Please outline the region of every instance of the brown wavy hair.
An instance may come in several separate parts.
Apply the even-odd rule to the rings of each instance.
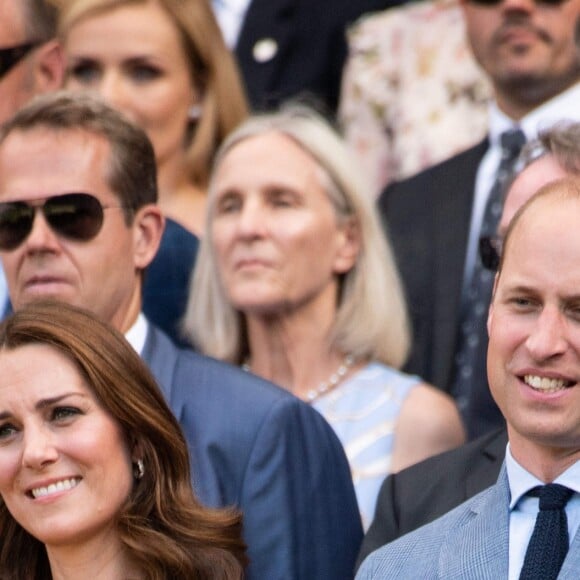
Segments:
[[[205,508],[195,499],[191,486],[189,457],[184,436],[149,370],[120,333],[100,321],[90,313],[69,305],[53,302],[39,302],[21,309],[0,325],[0,350],[12,350],[31,344],[44,344],[56,349],[73,361],[102,406],[121,426],[129,445],[137,443],[143,455],[144,476],[136,481],[118,518],[118,532],[129,556],[143,572],[146,580],[220,580],[241,579],[246,562],[245,546],[241,537],[241,515],[232,509],[217,510]],[[46,580],[52,578],[46,550],[43,544],[23,529],[0,499],[0,577],[4,580]]]

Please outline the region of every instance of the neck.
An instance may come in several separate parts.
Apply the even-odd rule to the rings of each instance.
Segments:
[[[334,316],[323,316],[321,312],[317,315],[295,314],[276,317],[247,316],[249,346],[251,355],[249,362],[252,372],[288,390],[300,398],[308,400],[308,393],[330,378],[344,364],[345,354],[331,347],[329,337]]]
[[[499,84],[495,84],[495,97],[498,108],[505,114],[514,121],[518,121],[533,111],[572,87],[578,82],[578,75],[579,71],[574,71],[569,78],[563,78],[558,81],[551,84],[541,83],[534,83],[504,86]]]
[[[544,483],[552,482],[574,464],[580,460],[580,445],[570,445],[565,442],[536,440],[522,436],[508,425],[508,432],[512,456],[520,465]]]
[[[108,532],[87,542],[71,545],[60,545],[56,547],[46,546],[53,580],[76,580],[80,578],[90,578],[94,580],[138,580],[144,577],[131,562],[121,544],[115,532],[108,530]]]

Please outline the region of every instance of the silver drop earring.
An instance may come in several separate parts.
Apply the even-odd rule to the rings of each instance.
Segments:
[[[139,480],[143,478],[145,472],[144,467],[144,463],[142,459],[138,459],[136,462],[134,469],[134,477]]]

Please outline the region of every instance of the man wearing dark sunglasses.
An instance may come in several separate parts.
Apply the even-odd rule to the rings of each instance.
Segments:
[[[56,17],[55,9],[51,7],[43,0],[0,0],[0,126],[34,95],[54,90],[60,87],[64,72],[64,66],[61,51],[55,39]],[[0,266],[0,319],[8,308],[8,296],[2,269]]]
[[[489,107],[489,136],[476,146],[411,178],[387,188],[379,200],[380,209],[386,221],[407,293],[414,332],[413,350],[406,368],[455,396],[471,439],[504,424],[501,415],[492,407],[489,414],[476,403],[479,395],[489,393],[485,371],[486,334],[485,315],[491,294],[492,278],[482,267],[478,254],[479,236],[494,232],[501,209],[501,196],[522,143],[535,137],[539,129],[551,126],[561,119],[580,120],[580,61],[574,38],[580,11],[580,0],[461,0],[468,38],[476,58],[491,82],[495,99]]]
[[[350,578],[363,532],[346,457],[332,429],[316,411],[283,390],[237,368],[176,346],[141,314],[143,273],[159,247],[164,221],[157,203],[154,151],[146,135],[105,104],[83,94],[53,93],[24,106],[0,131],[0,251],[14,308],[47,297],[87,308],[123,332],[150,367],[181,424],[190,448],[195,490],[201,501],[211,506],[235,505],[244,512],[244,534],[250,560],[247,579],[285,578]]]

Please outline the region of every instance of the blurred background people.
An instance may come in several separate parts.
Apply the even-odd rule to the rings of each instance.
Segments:
[[[510,0],[491,3],[480,0],[465,0],[462,4],[468,38],[475,57],[489,78],[494,91],[489,110],[488,138],[477,145],[404,181],[388,186],[379,199],[380,210],[389,227],[389,232],[408,298],[414,337],[412,353],[405,369],[421,376],[444,391],[452,393],[458,403],[468,434],[472,438],[503,425],[504,420],[492,398],[487,383],[485,362],[488,339],[485,322],[494,276],[485,269],[478,255],[479,238],[495,234],[507,184],[516,169],[518,154],[525,141],[535,138],[538,132],[562,120],[580,120],[580,61],[573,37],[580,10],[580,0],[568,0],[553,3]]]
[[[4,122],[21,106],[36,94],[57,89],[61,86],[63,77],[63,66],[61,50],[55,39],[56,13],[53,7],[48,6],[44,0],[0,0],[0,125]],[[7,285],[2,267],[0,265],[0,319],[10,310]]]
[[[347,52],[346,41],[346,28],[362,14],[400,4],[403,0],[301,0],[212,0],[212,5],[227,44],[234,52],[243,76],[249,99],[254,109],[261,110],[276,108],[281,102],[300,96],[307,96],[315,100],[332,116],[336,110],[342,71]]]
[[[156,254],[163,229],[163,216],[157,204],[154,151],[144,132],[95,96],[66,92],[46,95],[23,107],[0,131],[0,253],[6,274],[14,310],[46,297],[87,308],[123,333],[151,370],[184,431],[191,457],[193,486],[197,496],[207,507],[236,506],[244,513],[243,535],[250,561],[246,574],[248,580],[268,578],[350,578],[363,532],[346,456],[333,430],[315,410],[283,390],[241,369],[178,347],[141,313],[141,289],[146,268]]]
[[[233,58],[223,41],[208,0],[55,0],[60,4],[59,35],[66,57],[66,88],[73,90],[87,90],[94,91],[144,129],[154,145],[158,172],[160,206],[164,214],[198,236],[203,232],[207,183],[211,164],[215,151],[225,136],[244,119],[247,113],[247,105],[238,71]]]
[[[248,120],[227,139],[219,153],[210,186],[207,233],[202,244],[184,328],[204,353],[234,363],[287,389],[317,409],[333,425],[347,452],[364,523],[370,522],[379,486],[385,474],[462,443],[464,430],[452,399],[414,377],[396,371],[404,362],[409,344],[405,302],[392,256],[359,175],[342,141],[321,118],[304,108],[293,108]]]
[[[202,507],[193,495],[190,478],[188,452],[183,434],[148,369],[122,335],[86,312],[59,303],[39,303],[20,310],[0,326],[0,528],[1,535],[0,566],[4,578],[86,578],[124,580],[128,578],[217,579],[241,579],[246,561],[241,533],[241,516],[231,510],[212,510]]]
[[[466,38],[460,0],[420,0],[364,17],[350,28],[348,34],[349,52],[343,75],[339,109],[339,117],[346,141],[357,156],[372,186],[369,195],[376,197],[391,182],[406,178],[475,144],[484,138],[487,128],[487,108],[491,93],[488,79],[474,59]]]

